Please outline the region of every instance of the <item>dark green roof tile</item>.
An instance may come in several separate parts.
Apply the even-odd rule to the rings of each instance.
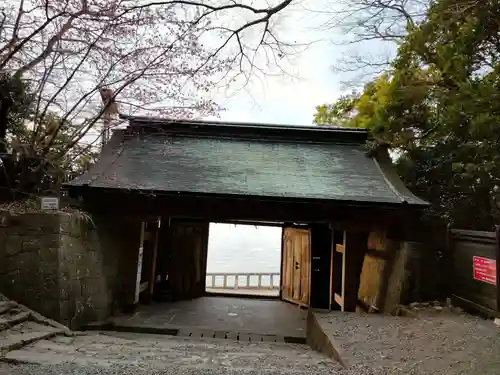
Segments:
[[[374,158],[367,156],[362,142],[315,142],[304,140],[273,139],[223,136],[215,134],[198,137],[194,134],[168,133],[151,133],[127,135],[127,131],[116,131],[98,162],[90,171],[70,182],[68,186],[88,186],[92,188],[112,188],[169,192],[248,196],[258,196],[270,198],[287,198],[332,200],[399,204],[404,202],[415,205],[427,204],[413,195],[403,186],[394,183],[385,176],[384,170],[388,166],[379,165]]]

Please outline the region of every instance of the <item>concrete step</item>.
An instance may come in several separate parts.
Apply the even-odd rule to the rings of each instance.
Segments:
[[[9,326],[10,328],[0,331],[0,357],[9,351],[18,349],[35,341],[53,337],[58,334],[62,334],[64,331],[60,329],[30,321],[22,321],[24,322],[11,326]]]
[[[92,333],[80,336],[66,337],[59,336],[48,340],[38,341],[21,349],[12,351],[5,355],[5,360],[20,364],[56,365],[71,364],[78,366],[93,366],[110,368],[108,366],[133,366],[137,365],[158,370],[180,368],[187,371],[212,369],[254,371],[258,373],[303,374],[333,374],[343,369],[338,363],[304,345],[266,342],[247,342],[213,339],[201,339],[149,334],[109,332]]]

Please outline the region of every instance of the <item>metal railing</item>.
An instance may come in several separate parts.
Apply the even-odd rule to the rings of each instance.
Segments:
[[[207,273],[206,286],[207,288],[216,289],[256,289],[279,290],[280,286],[280,273]]]

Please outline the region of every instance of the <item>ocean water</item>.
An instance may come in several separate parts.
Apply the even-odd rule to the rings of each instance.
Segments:
[[[245,225],[223,224],[210,224],[207,266],[207,273],[279,273],[281,264],[281,228],[264,226],[257,227]],[[263,285],[269,285],[269,277],[262,279]],[[216,285],[222,284],[222,278],[216,279]],[[253,285],[256,284],[256,278],[252,278],[249,282]],[[279,278],[275,278],[273,284],[279,284]],[[235,281],[228,279],[228,284],[230,285]]]

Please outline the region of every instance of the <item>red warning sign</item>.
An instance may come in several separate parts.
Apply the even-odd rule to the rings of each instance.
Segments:
[[[496,260],[487,258],[474,256],[473,259],[473,275],[474,279],[480,281],[495,285],[496,285]]]

